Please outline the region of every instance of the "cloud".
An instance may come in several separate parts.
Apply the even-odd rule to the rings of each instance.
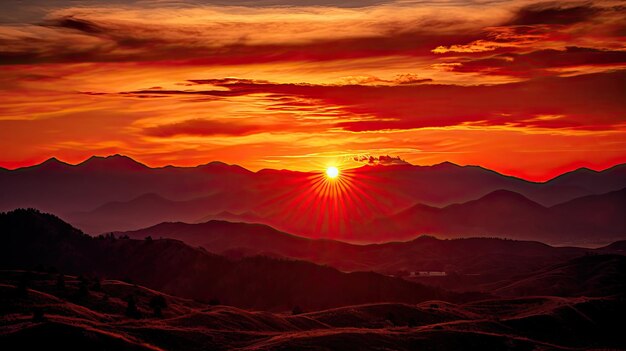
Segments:
[[[411,162],[434,163],[453,157],[455,162],[493,165],[506,170],[513,162],[521,168],[545,169],[566,161],[602,158],[601,163],[623,158],[626,108],[623,101],[626,12],[618,1],[540,2],[529,0],[479,1],[352,1],[335,4],[328,0],[233,0],[128,1],[118,0],[25,0],[18,4],[0,3],[0,89],[4,95],[0,107],[0,144],[14,162],[57,152],[84,157],[93,149],[139,155],[160,164],[174,161],[191,165],[227,155],[229,161],[262,166],[260,160],[284,155],[383,154],[399,155]],[[522,150],[537,150],[541,157],[510,156]],[[307,170],[306,158],[284,165]],[[417,155],[393,151],[402,148],[425,150]]]
[[[78,62],[187,61],[191,64],[237,64],[286,61],[319,61],[394,55],[429,55],[433,45],[447,45],[457,41],[469,41],[475,39],[476,28],[494,24],[507,12],[501,9],[482,8],[481,12],[467,13],[464,7],[445,5],[437,7],[404,5],[393,3],[357,9],[333,7],[316,7],[294,6],[286,7],[180,6],[114,6],[61,8],[47,14],[43,22],[0,26],[0,64],[62,62]]]
[[[218,135],[239,136],[253,134],[264,130],[263,126],[244,123],[241,121],[224,121],[201,119],[193,119],[175,123],[163,124],[143,129],[146,135],[158,137],[169,137],[182,135],[195,136],[213,136]]]
[[[626,67],[626,51],[606,50],[600,50],[592,48],[568,47],[563,50],[549,49],[534,51],[522,54],[512,53],[500,54],[484,58],[473,59],[469,58],[461,61],[459,65],[454,66],[450,69],[457,72],[478,72],[483,74],[506,75],[527,78],[539,75],[546,75],[555,74],[545,70],[559,68],[585,66],[607,66]]]
[[[353,161],[364,163],[371,165],[385,165],[383,166],[392,165],[408,165],[409,163],[402,159],[398,156],[395,157],[387,155],[374,156],[370,155],[359,155],[353,157]]]
[[[467,54],[476,53],[482,53],[494,51],[502,51],[511,52],[517,49],[528,49],[539,43],[551,41],[550,35],[558,30],[541,26],[499,26],[493,27],[485,28],[485,32],[481,39],[476,40],[466,44],[458,44],[447,46],[439,46],[430,51],[436,54],[461,53]]]
[[[198,85],[208,84],[228,90],[205,90],[168,92],[154,90],[154,94],[175,94],[244,96],[262,94],[274,99],[280,99],[281,107],[314,112],[325,106],[339,107],[342,113],[330,115],[336,127],[355,132],[469,125],[476,126],[499,126],[562,129],[594,130],[618,128],[624,123],[623,118],[626,114],[626,105],[623,101],[622,89],[626,82],[626,69],[612,72],[563,77],[540,77],[521,82],[507,84],[466,86],[430,84],[383,86],[347,85],[284,84],[227,79],[193,80]],[[295,98],[308,99],[306,104],[299,103]],[[545,116],[559,116],[559,118],[545,118]],[[141,94],[151,93],[143,90]]]
[[[339,83],[342,85],[404,85],[419,84],[428,83],[433,81],[433,79],[420,77],[416,74],[409,73],[405,74],[397,74],[394,78],[390,79],[384,79],[374,76],[370,75],[348,76],[340,78]]]
[[[594,17],[604,10],[589,3],[552,1],[550,2],[542,2],[529,5],[520,8],[513,18],[509,23],[511,25],[524,25],[547,24],[559,24],[561,25],[572,24],[586,21]]]
[[[323,63],[332,61],[354,71],[337,81],[346,84],[420,84],[448,72],[445,78],[467,74],[486,77],[505,76],[521,79],[534,76],[533,68],[526,74],[522,65],[507,65],[506,60],[516,56],[521,61],[528,53],[554,50],[571,56],[580,55],[569,51],[568,47],[579,47],[608,52],[621,50],[626,14],[610,2],[600,1],[582,4],[551,2],[532,4],[513,0],[501,2],[496,6],[477,3],[442,2],[436,6],[399,2],[369,2],[370,6],[358,8],[342,7],[328,2],[327,7],[308,6],[322,3],[303,1],[288,7],[258,6],[254,3],[238,2],[239,6],[219,6],[210,1],[144,3],[102,2],[79,3],[73,7],[62,1],[47,7],[49,11],[43,20],[15,25],[0,25],[0,65],[52,63],[141,63],[164,67],[219,67],[263,64],[272,65],[286,65],[297,62],[319,63],[320,69],[329,69]],[[382,71],[385,59],[405,58],[404,72],[414,72],[411,78],[399,76],[407,73],[392,72],[384,76],[371,71],[374,57],[381,60],[375,68]],[[591,61],[590,65],[601,66],[605,64]],[[445,71],[440,67],[455,67]]]

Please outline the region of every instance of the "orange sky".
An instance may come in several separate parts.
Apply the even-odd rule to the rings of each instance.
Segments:
[[[450,161],[461,164],[474,164],[539,181],[581,165],[599,169],[626,161],[626,12],[623,1],[598,1],[581,3],[505,1],[489,5],[466,1],[400,2],[366,1],[269,1],[258,7],[244,1],[232,1],[233,7],[209,1],[146,2],[43,0],[26,0],[18,7],[13,3],[0,5],[0,12],[13,15],[0,17],[0,151],[0,167],[12,168],[37,163],[53,156],[75,164],[92,155],[125,154],[149,165],[192,165],[219,160],[255,170],[260,168],[315,169],[335,162],[356,167],[355,155],[396,155],[416,165]]]

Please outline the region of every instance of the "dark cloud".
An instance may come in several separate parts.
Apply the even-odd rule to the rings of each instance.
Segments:
[[[57,27],[75,30],[86,33],[95,34],[102,34],[108,32],[105,28],[98,25],[93,22],[86,20],[75,18],[72,16],[68,16],[66,17],[62,17],[55,20],[44,22],[44,25],[52,27]]]
[[[200,119],[192,119],[181,122],[161,125],[153,127],[145,128],[144,133],[151,136],[162,137],[170,137],[179,135],[200,136],[214,136],[218,135],[239,136],[253,134],[263,130],[262,126],[242,123],[239,121],[223,121]]]
[[[354,161],[364,163],[371,165],[404,165],[409,163],[402,159],[398,156],[395,157],[387,155],[374,156],[370,155],[367,156],[363,155],[355,156],[353,158]]]
[[[461,29],[458,22],[440,15],[417,19],[415,24],[392,25],[393,17],[373,23],[374,30],[344,36],[339,30],[336,35],[323,35],[303,40],[290,40],[288,35],[278,39],[270,34],[265,40],[247,40],[251,35],[250,28],[254,23],[229,23],[185,24],[183,16],[180,23],[163,23],[146,21],[133,17],[123,20],[94,9],[79,7],[93,2],[67,2],[76,5],[70,10],[49,13],[44,20],[37,21],[46,31],[35,29],[29,35],[5,36],[0,40],[0,64],[16,64],[80,62],[148,62],[169,65],[230,65],[301,61],[327,61],[389,56],[434,57],[433,49],[480,41],[490,41],[496,43],[519,43],[533,36],[545,36],[536,40],[569,40],[556,27],[595,20],[594,26],[600,25],[595,16],[611,13],[617,17],[623,12],[607,6],[553,2],[539,3],[520,8],[512,19],[498,27]],[[238,4],[249,6],[289,4],[293,6],[304,5],[361,6],[384,2],[374,0],[339,2],[321,0],[301,1],[274,0],[270,1],[229,1],[228,5]],[[192,9],[199,4],[222,4],[218,2],[204,1],[159,2],[151,5],[141,1],[141,9],[148,10],[157,7],[164,9]],[[623,37],[624,25],[608,24],[601,32],[594,27],[592,33],[578,31],[577,35],[590,35],[595,39],[608,36]],[[258,33],[271,33],[279,25],[270,21],[258,24]],[[122,1],[103,1],[98,3],[111,6],[120,5]],[[517,52],[516,48],[503,46],[495,50]],[[221,31],[227,39],[219,37],[203,39]],[[52,9],[65,2],[58,0]],[[231,38],[228,33],[240,33]]]
[[[352,131],[364,131],[454,126],[464,124],[487,126],[509,126],[576,129],[587,130],[611,129],[624,123],[626,108],[623,97],[623,92],[626,85],[626,70],[566,77],[541,77],[522,82],[508,84],[464,86],[431,84],[388,86],[334,86],[328,85],[259,83],[243,80],[206,80],[209,84],[229,88],[227,92],[216,90],[195,91],[191,92],[179,91],[172,94],[240,95],[267,94],[275,98],[294,97],[312,99],[321,105],[340,106],[344,115],[349,114],[352,118],[337,118],[335,126]],[[154,91],[155,94],[167,94],[170,92]],[[293,105],[292,109],[297,109],[299,105]],[[307,106],[308,110],[315,109]]]
[[[555,1],[553,2],[543,2],[529,5],[519,9],[512,21],[508,24],[515,25],[557,24],[572,24],[586,21],[603,11],[601,8],[595,7],[590,3],[562,2]]]
[[[180,7],[203,6],[231,6],[264,7],[303,6],[327,6],[349,8],[355,8],[369,6],[391,2],[386,0],[345,0],[341,1],[331,0],[183,0],[157,1],[149,2],[142,0],[5,0],[0,3],[0,23],[31,23],[39,20],[52,10],[70,7],[109,6],[117,6],[121,5],[130,6],[135,6],[139,5],[148,8],[158,6]]]
[[[231,65],[289,61],[325,61],[400,55],[411,56],[433,56],[431,49],[438,45],[450,45],[457,42],[477,40],[481,36],[477,33],[427,30],[419,26],[395,29],[388,24],[380,23],[372,25],[382,27],[362,35],[322,35],[304,40],[290,40],[288,35],[277,39],[270,34],[275,23],[260,23],[258,33],[268,33],[267,40],[249,41],[251,23],[209,23],[203,25],[179,23],[175,24],[144,22],[136,19],[128,20],[114,20],[94,10],[80,8],[51,14],[37,26],[24,26],[29,35],[6,35],[0,41],[0,64],[64,63],[85,62],[161,62],[165,64],[212,65]],[[444,22],[434,24],[445,28],[456,24]],[[222,38],[213,36],[221,31],[227,34]],[[306,34],[307,28],[303,27],[302,31]]]
[[[523,54],[511,53],[500,54],[484,58],[472,59],[463,60],[461,65],[453,66],[452,70],[459,72],[478,72],[486,74],[515,76],[518,77],[529,77],[541,75],[547,75],[546,69],[591,65],[596,66],[616,64],[626,64],[626,51],[620,51],[600,50],[592,48],[568,47],[564,50],[557,50],[551,49],[535,51]]]

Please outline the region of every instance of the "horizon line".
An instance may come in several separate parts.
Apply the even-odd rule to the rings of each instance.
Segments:
[[[50,157],[40,162],[22,166],[11,168],[0,166],[0,169],[8,171],[16,171],[36,167],[51,162],[56,162],[67,166],[76,167],[87,164],[90,160],[99,159],[105,160],[115,157],[128,159],[140,166],[150,169],[181,168],[191,169],[214,164],[222,164],[227,166],[240,168],[251,173],[257,174],[266,171],[283,171],[301,173],[319,173],[324,171],[322,169],[316,170],[299,170],[283,168],[263,168],[256,170],[252,170],[236,163],[229,163],[218,160],[214,160],[189,166],[184,166],[169,164],[161,166],[153,166],[142,162],[130,156],[119,153],[104,155],[92,155],[76,163],[72,163],[62,160],[55,156]],[[569,169],[545,178],[542,180],[532,179],[521,176],[509,174],[494,170],[487,167],[475,164],[461,164],[449,161],[445,161],[431,164],[413,164],[403,159],[403,163],[397,164],[371,164],[353,161],[361,166],[349,167],[343,168],[343,170],[352,170],[367,167],[395,167],[400,166],[423,167],[434,167],[448,164],[457,167],[475,167],[496,173],[502,176],[515,178],[533,183],[547,183],[564,175],[578,171],[582,171],[586,170],[599,173],[606,171],[625,164],[625,163],[617,161],[605,167],[600,166],[596,167],[580,166],[566,167]]]

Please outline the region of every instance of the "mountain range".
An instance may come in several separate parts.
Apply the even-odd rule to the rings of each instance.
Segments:
[[[259,256],[282,258],[307,261],[336,268],[342,271],[372,271],[387,275],[392,275],[461,290],[481,290],[491,283],[533,272],[540,268],[559,263],[568,259],[591,254],[622,254],[626,252],[622,247],[623,241],[595,249],[576,247],[555,247],[536,241],[507,240],[496,238],[476,238],[440,239],[430,236],[421,236],[410,241],[363,245],[325,239],[310,239],[287,234],[265,225],[212,220],[204,223],[195,224],[181,223],[165,223],[135,231],[116,233],[117,237],[125,236],[135,239],[143,239],[147,237],[176,239],[196,247],[201,247],[210,252],[236,259]],[[445,277],[419,279],[410,275],[420,271],[447,272]]]
[[[390,237],[399,240],[406,240],[414,237],[416,233],[432,233],[442,237],[493,236],[527,240],[534,240],[562,245],[582,244],[591,245],[600,245],[625,238],[626,228],[626,188],[599,195],[588,195],[549,207],[543,206],[517,193],[505,190],[497,190],[478,199],[459,204],[455,204],[440,208],[419,204],[388,217],[379,218],[366,223],[363,227],[358,229],[358,234],[370,233],[369,241],[383,241]]]
[[[180,221],[194,223],[215,219],[267,224],[282,231],[313,238],[329,238],[361,243],[409,240],[425,233],[445,237],[492,236],[541,241],[554,244],[599,246],[625,238],[624,200],[623,191],[626,187],[626,165],[618,165],[600,172],[583,168],[561,175],[542,184],[504,175],[476,166],[463,166],[447,163],[430,166],[399,165],[383,166],[368,166],[342,171],[342,186],[333,199],[333,206],[325,206],[319,185],[325,182],[321,173],[278,170],[264,170],[252,172],[238,166],[215,162],[195,167],[172,167],[150,168],[125,156],[115,155],[106,157],[93,157],[77,165],[66,164],[56,159],[50,159],[38,165],[12,170],[0,169],[0,210],[30,207],[57,214],[79,228],[91,234],[119,231],[136,230],[168,221]]]
[[[582,349],[623,349],[626,345],[618,321],[623,316],[626,275],[626,246],[623,241],[596,249],[553,247],[537,242],[482,238],[443,240],[424,236],[409,242],[363,245],[295,237],[262,225],[214,221],[202,224],[167,223],[141,232],[91,237],[55,216],[31,209],[0,213],[0,344],[36,350],[52,345],[71,350],[98,349],[132,350],[203,349],[229,350],[342,349],[376,350],[451,349],[563,350]],[[349,254],[362,267],[378,267],[383,261],[426,269],[442,269],[438,264],[454,266],[461,274],[490,277],[470,284],[486,292],[462,293],[422,284],[437,277],[416,278],[369,272],[348,273],[304,261],[251,254],[238,256],[237,242],[244,248],[262,250],[276,245],[276,251],[301,253],[309,250],[337,250],[336,264],[349,264]],[[155,237],[176,230],[189,241],[206,239],[207,246],[220,247],[228,257],[196,248],[177,240]],[[130,238],[149,233],[155,236],[139,239]],[[465,279],[460,273],[453,278],[461,282]]]
[[[14,269],[33,268],[42,265],[64,272],[103,277],[113,277],[139,283],[171,294],[203,301],[218,299],[224,303],[240,307],[268,310],[287,310],[296,305],[306,309],[319,309],[357,303],[392,301],[415,303],[429,299],[444,298],[451,300],[462,299],[460,295],[400,279],[369,272],[343,273],[333,268],[320,266],[309,262],[284,260],[264,257],[251,257],[238,260],[231,260],[198,248],[191,247],[180,241],[168,239],[151,240],[118,239],[110,237],[93,238],[64,222],[57,217],[34,210],[17,210],[0,214],[0,228],[3,244],[0,248],[0,267]]]

